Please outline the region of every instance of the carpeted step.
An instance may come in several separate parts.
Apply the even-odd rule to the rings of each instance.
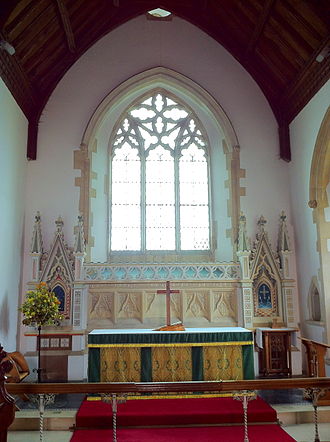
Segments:
[[[243,412],[242,403],[232,398],[193,398],[189,399],[150,399],[128,400],[126,403],[118,404],[117,427],[153,426],[206,425],[237,424],[243,422]],[[76,418],[76,428],[111,428],[112,424],[112,412],[111,405],[100,401],[90,401],[84,400],[78,412]],[[276,411],[260,398],[258,397],[248,403],[248,423],[255,423],[276,422],[277,418]]]
[[[116,432],[118,441],[123,442],[197,442],[223,441],[230,442],[239,442],[244,440],[244,430],[243,426],[224,426],[220,427],[212,427],[176,428],[120,429]],[[297,442],[293,438],[286,433],[278,424],[265,425],[251,425],[248,432],[249,438],[249,442],[282,442]],[[113,438],[112,430],[76,430],[71,438],[71,442],[89,442],[93,441],[112,442]]]

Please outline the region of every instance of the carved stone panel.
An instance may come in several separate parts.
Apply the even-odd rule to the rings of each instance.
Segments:
[[[142,299],[143,293],[136,291],[137,292],[130,291],[130,292],[118,294],[118,310],[117,317],[119,322],[121,318],[122,319],[129,319],[142,320]]]
[[[153,281],[141,283],[141,281],[125,283],[95,283],[89,286],[88,303],[88,329],[101,328],[154,328],[164,325],[166,320],[166,295],[156,293],[161,285]],[[228,282],[219,283],[209,282],[184,281],[172,283],[171,287],[179,292],[170,295],[171,323],[182,321],[186,327],[229,326],[238,326],[238,321],[236,285]]]
[[[107,319],[113,321],[113,315],[114,311],[113,304],[114,292],[109,292],[107,293],[92,293],[90,297],[89,318],[98,320],[99,319]]]
[[[237,307],[236,296],[234,291],[216,291],[213,298],[214,300],[214,312],[213,314],[214,320],[222,321],[227,324],[236,325],[237,321]]]
[[[197,290],[186,294],[186,298],[187,304],[185,314],[185,319],[192,318],[203,318],[208,320],[210,316],[210,296],[209,292],[204,290],[200,291]]]

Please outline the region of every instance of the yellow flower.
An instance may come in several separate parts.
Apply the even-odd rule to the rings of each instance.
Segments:
[[[63,319],[63,317],[58,310],[60,303],[55,294],[49,290],[45,282],[42,282],[36,285],[36,289],[27,291],[26,300],[19,309],[23,314],[24,318],[22,322],[26,325],[51,325]]]

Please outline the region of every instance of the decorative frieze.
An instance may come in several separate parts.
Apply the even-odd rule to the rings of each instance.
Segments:
[[[243,288],[243,326],[247,328],[252,328],[253,326],[253,301],[252,288],[252,284],[249,284]]]
[[[74,289],[73,298],[73,305],[72,316],[73,328],[80,328],[81,326],[81,320],[82,300],[82,290],[80,289]]]
[[[161,281],[168,280],[236,280],[240,278],[240,268],[238,264],[234,263],[212,265],[208,264],[195,265],[193,264],[171,264],[149,265],[104,265],[84,264],[83,281],[95,281],[148,280],[157,280]]]

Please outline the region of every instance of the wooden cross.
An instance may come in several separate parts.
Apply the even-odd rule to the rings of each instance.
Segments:
[[[170,310],[170,295],[173,293],[180,293],[180,291],[178,290],[171,290],[170,287],[170,281],[166,281],[166,290],[157,290],[157,294],[165,294],[166,296],[166,325],[169,326],[171,325]]]

